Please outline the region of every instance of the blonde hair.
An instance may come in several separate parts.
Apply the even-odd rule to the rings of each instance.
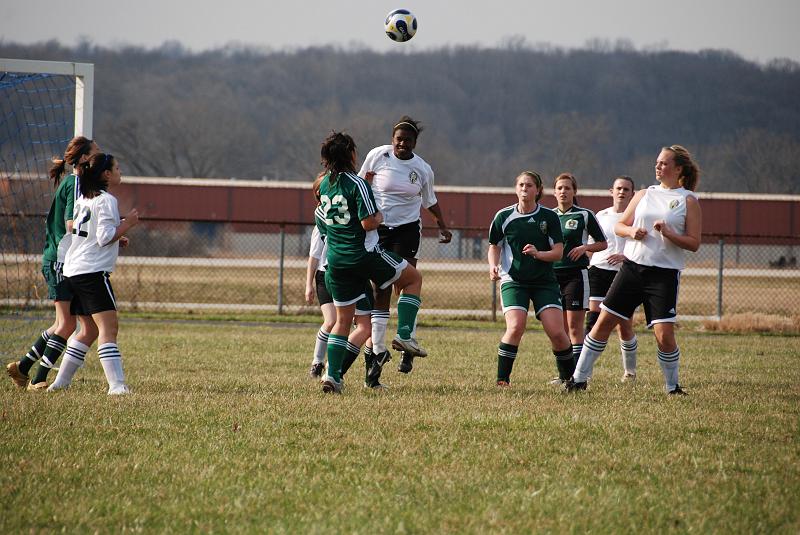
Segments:
[[[662,147],[662,151],[671,151],[675,164],[681,167],[681,172],[679,180],[679,184],[686,189],[694,191],[699,183],[700,171],[698,164],[694,161],[692,156],[687,149],[679,145],[672,145],[668,147]]]

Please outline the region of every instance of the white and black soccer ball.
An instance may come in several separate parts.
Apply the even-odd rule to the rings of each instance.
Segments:
[[[417,30],[417,21],[415,16],[407,9],[395,9],[388,14],[385,20],[385,31],[388,37],[394,41],[401,42],[409,41],[415,34]]]

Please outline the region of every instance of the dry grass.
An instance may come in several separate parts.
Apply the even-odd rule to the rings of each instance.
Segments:
[[[795,315],[790,317],[759,313],[753,313],[749,314],[734,314],[725,316],[720,320],[706,320],[702,322],[704,330],[731,333],[762,333],[785,334],[796,334],[800,333],[800,315]]]

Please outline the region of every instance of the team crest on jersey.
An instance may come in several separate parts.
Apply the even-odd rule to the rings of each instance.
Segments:
[[[669,204],[669,208],[671,209],[675,209],[680,203],[680,201],[676,199],[673,199]]]
[[[413,184],[415,184],[418,180],[418,174],[414,171],[412,170],[409,175],[410,182]]]
[[[574,230],[578,228],[578,220],[576,219],[569,219],[571,220],[567,220],[565,224],[565,228],[570,230]]]
[[[541,231],[543,234],[547,234],[548,230],[548,226],[546,221],[542,221],[539,223],[539,227]]]

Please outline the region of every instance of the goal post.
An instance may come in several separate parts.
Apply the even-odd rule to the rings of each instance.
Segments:
[[[0,58],[0,73],[9,72],[35,74],[47,74],[71,76],[75,76],[74,136],[83,136],[92,139],[93,113],[94,64],[85,63],[27,60]]]
[[[48,173],[53,157],[61,157],[74,136],[93,138],[94,65],[86,63],[46,61],[0,58],[0,361],[18,357],[33,336],[51,321],[52,305],[42,276],[41,256],[44,246],[45,218],[50,206],[54,189]]]

